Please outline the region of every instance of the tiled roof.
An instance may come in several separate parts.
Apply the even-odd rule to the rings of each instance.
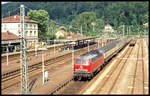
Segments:
[[[59,30],[63,29],[67,29],[66,28],[65,26],[61,26],[60,25]]]
[[[10,40],[19,39],[19,36],[15,35],[14,33],[8,32],[3,32],[1,33],[2,39],[3,40]]]
[[[20,16],[19,15],[15,15],[13,16],[2,18],[2,22],[20,22]],[[37,21],[31,20],[30,21],[29,17],[25,17],[25,22],[33,23],[37,23]]]
[[[63,31],[65,30],[60,30],[57,32],[61,32],[61,33],[65,35],[63,36],[67,36],[67,32]]]

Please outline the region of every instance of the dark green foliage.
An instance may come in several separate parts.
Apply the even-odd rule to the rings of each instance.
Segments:
[[[135,1],[137,2],[114,2],[110,1],[112,2],[14,2],[2,5],[2,13],[3,17],[9,16],[8,11],[12,12],[11,13],[11,15],[13,15],[20,12],[18,11],[20,10],[15,11],[13,11],[21,5],[19,4],[24,4],[28,9],[26,9],[26,15],[29,10],[30,9],[35,10],[40,10],[38,9],[46,10],[48,13],[50,17],[50,19],[54,20],[59,23],[68,25],[68,26],[72,24],[74,22],[76,22],[76,17],[77,19],[79,15],[84,12],[94,12],[96,15],[96,19],[100,19],[105,24],[110,23],[115,29],[124,24],[125,25],[130,26],[128,25],[133,25],[134,27],[143,25],[143,24],[148,22],[148,2],[142,1],[144,2]],[[86,31],[84,27],[86,26],[87,30],[92,30],[92,26],[89,26],[89,22],[82,27],[86,34],[90,34],[90,33]],[[70,29],[74,31],[71,31],[77,33],[80,29],[78,30]],[[104,28],[102,23],[102,26],[100,26],[100,29]],[[98,34],[96,33],[91,33],[94,34]],[[91,20],[87,20],[87,22],[89,21]],[[77,25],[72,25],[75,26]]]

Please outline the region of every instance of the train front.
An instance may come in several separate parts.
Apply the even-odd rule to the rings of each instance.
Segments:
[[[74,60],[74,70],[73,68],[74,74],[74,79],[79,79],[80,78],[81,80],[82,77],[86,77],[84,78],[92,76],[91,75],[91,68],[90,59],[86,58],[78,58]]]

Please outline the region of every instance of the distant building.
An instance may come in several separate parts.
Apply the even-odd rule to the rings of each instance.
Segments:
[[[148,27],[148,22],[142,25],[146,26],[144,27]]]
[[[106,24],[108,25],[105,25],[104,32],[112,32],[110,33],[114,32],[114,30],[110,24]]]
[[[2,40],[1,38],[2,42],[1,40],[2,53],[8,52],[7,51],[7,47],[10,53],[11,52],[18,50],[17,49],[17,47],[20,47],[20,40],[19,36],[18,36],[13,33],[8,31],[6,32],[1,32],[1,34]]]
[[[56,37],[57,39],[61,37],[66,37],[68,35],[67,32],[64,31],[64,30],[60,30],[56,32]]]
[[[19,15],[15,15],[13,16],[2,18],[2,22],[1,26],[2,32],[7,32],[7,31],[11,32],[20,37],[21,37],[21,28],[20,21],[20,17]],[[25,30],[27,38],[27,48],[31,47],[31,45],[34,45],[38,43],[38,25],[37,21],[31,20],[30,21],[29,17],[25,17]]]

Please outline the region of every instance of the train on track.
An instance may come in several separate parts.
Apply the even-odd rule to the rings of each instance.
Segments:
[[[92,79],[96,72],[97,72],[103,68],[105,64],[106,63],[104,63],[106,59],[108,59],[109,56],[118,50],[122,47],[123,49],[123,45],[124,47],[126,43],[130,41],[128,38],[128,40],[126,39],[122,39],[124,40],[119,40],[112,42],[112,43],[100,48],[91,51],[81,55],[77,57],[74,61],[73,69],[74,73],[74,80],[81,80],[81,78]]]

